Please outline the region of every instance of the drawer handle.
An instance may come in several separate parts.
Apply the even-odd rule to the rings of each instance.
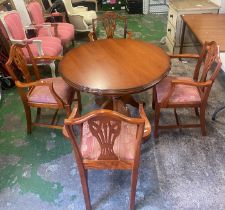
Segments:
[[[171,32],[171,29],[168,29],[168,32]]]
[[[171,13],[170,18],[173,18],[173,15]]]

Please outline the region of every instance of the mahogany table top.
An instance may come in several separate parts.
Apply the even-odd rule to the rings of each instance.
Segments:
[[[71,50],[64,56],[59,66],[59,70],[66,82],[70,85],[79,90],[100,95],[112,95],[119,96],[143,91],[153,86],[166,76],[170,69],[170,61],[169,57],[161,48],[154,45],[153,44],[131,39],[106,39],[87,43]]]
[[[220,47],[220,51],[225,51],[225,14],[188,14],[182,16],[183,21],[187,24],[189,28],[193,33],[202,45],[206,41],[216,41],[217,43]]]

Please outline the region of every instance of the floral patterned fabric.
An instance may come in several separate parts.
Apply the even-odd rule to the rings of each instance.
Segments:
[[[130,160],[134,159],[135,153],[137,146],[136,134],[137,130],[137,125],[131,124],[122,121],[121,126],[121,131],[119,135],[116,139],[113,148],[114,152],[118,157],[119,159],[126,160]],[[97,139],[93,136],[89,128],[88,122],[83,123],[83,131],[82,140],[80,146],[81,153],[84,159],[97,160],[101,152],[101,149]]]
[[[194,86],[182,85],[176,85],[174,91],[171,96],[169,100],[169,103],[171,104],[175,103],[174,104],[180,103],[179,104],[185,103],[183,104],[192,103],[199,103],[202,101],[201,100],[198,89]],[[156,85],[157,97],[158,103],[161,103],[162,101],[166,96],[171,88],[171,81],[176,79],[180,80],[184,80],[193,81],[193,79],[185,77],[172,77],[168,76],[159,83]]]

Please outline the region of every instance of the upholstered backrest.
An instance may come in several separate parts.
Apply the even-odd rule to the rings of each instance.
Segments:
[[[139,151],[141,140],[143,135],[144,127],[144,120],[140,118],[130,118],[113,111],[112,110],[96,110],[87,114],[87,115],[77,118],[72,119],[70,118],[65,120],[65,126],[70,138],[73,142],[76,150],[84,159],[99,160],[121,160],[126,159],[134,160]],[[80,125],[80,135],[74,133],[74,125]],[[79,135],[81,137],[79,147],[77,139]]]
[[[3,17],[5,23],[5,27],[7,27],[7,32],[9,37],[18,40],[22,40],[26,39],[26,35],[24,29],[19,13],[15,11],[11,12],[10,12]]]
[[[45,22],[43,13],[41,4],[40,3],[36,1],[34,1],[30,2],[27,6],[27,9],[33,24],[43,24]]]
[[[115,119],[94,119],[83,124],[82,143],[81,148],[81,152],[84,158],[97,160],[114,159],[134,159],[135,154],[138,142],[136,138],[137,129],[137,125],[119,121],[113,120]]]

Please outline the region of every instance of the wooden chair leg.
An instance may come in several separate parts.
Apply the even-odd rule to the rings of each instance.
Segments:
[[[29,106],[25,105],[24,106],[26,116],[27,126],[27,133],[30,134],[31,134],[32,126],[31,111]]]
[[[153,89],[152,102],[152,109],[155,110],[155,106],[156,96],[156,92],[154,87]]]
[[[202,108],[201,106],[200,111],[200,119],[201,131],[203,136],[206,136],[206,128],[205,113],[205,108]]]
[[[82,109],[81,96],[80,91],[77,91],[76,95],[77,93],[78,107],[79,110],[81,113]]]
[[[154,122],[155,120],[154,125],[155,129],[154,130],[154,138],[158,138],[158,129],[160,114],[160,109],[158,104],[155,108],[155,118]]]
[[[72,112],[71,107],[70,105],[65,105],[65,108],[67,117],[69,117],[71,113]]]
[[[89,192],[88,183],[88,178],[87,169],[86,171],[83,167],[79,167],[80,178],[81,180],[82,188],[85,202],[86,210],[91,210],[90,196]]]
[[[134,210],[135,208],[135,204],[136,190],[138,175],[138,167],[137,169],[133,169],[132,171],[131,178],[131,187],[130,202],[130,210]]]

